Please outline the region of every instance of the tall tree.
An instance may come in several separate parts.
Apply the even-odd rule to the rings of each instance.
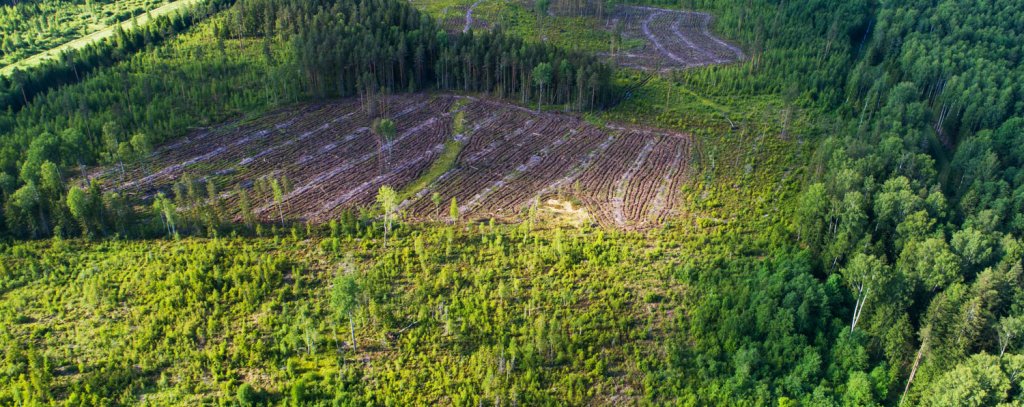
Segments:
[[[155,199],[153,205],[154,210],[159,214],[169,236],[173,236],[177,235],[176,223],[177,211],[173,202],[162,192],[160,192]]]
[[[248,193],[246,189],[238,186],[235,193],[238,198],[239,206],[239,210],[244,224],[251,229],[255,223],[255,217],[253,213],[251,201]]]
[[[283,227],[285,224],[282,207],[283,203],[283,191],[279,181],[276,179],[271,179],[271,187],[273,198],[274,203],[278,212],[281,225]]]
[[[454,223],[458,221],[460,214],[459,207],[456,201],[456,197],[453,197],[450,202],[449,212],[449,216],[450,222]]]
[[[441,203],[441,197],[440,193],[436,192],[433,192],[431,196],[431,200],[434,205],[435,213],[435,218],[437,218],[438,217],[439,207]]]
[[[389,234],[391,230],[393,220],[396,215],[395,211],[397,210],[398,203],[398,194],[392,187],[385,185],[379,188],[376,200],[380,207],[384,221],[385,230],[384,239],[386,245],[387,243]]]
[[[373,122],[372,129],[379,139],[380,153],[383,159],[384,168],[390,168],[390,156],[392,143],[396,134],[396,126],[393,120],[385,118],[377,119]]]
[[[147,173],[146,164],[150,155],[152,154],[152,142],[149,136],[145,133],[137,133],[131,137],[130,144],[132,148],[134,160],[142,164]]]
[[[999,323],[997,329],[999,348],[999,356],[1002,357],[1008,349],[1011,350],[1016,346],[1024,335],[1024,318],[1013,316],[1002,318]]]
[[[355,334],[353,314],[358,304],[359,285],[355,273],[351,272],[343,273],[339,272],[332,282],[330,302],[331,306],[334,311],[335,320],[348,319],[351,342],[350,344],[353,350],[357,350]]]
[[[543,35],[543,23],[547,16],[549,12],[550,6],[550,0],[536,0],[534,4],[535,6],[535,12],[537,16],[537,21],[538,35],[541,36]]]
[[[855,304],[851,319],[850,330],[855,330],[869,298],[873,295],[877,296],[889,279],[889,269],[883,260],[873,255],[859,253],[854,255],[846,266],[840,272],[854,294]]]
[[[543,97],[545,93],[545,87],[551,83],[553,71],[551,64],[544,62],[537,65],[532,71],[533,82],[540,88],[538,94],[538,102],[537,111],[540,112],[543,105]]]
[[[828,209],[828,200],[823,183],[816,183],[811,185],[808,189],[801,197],[796,211],[795,218],[797,233],[797,240],[801,242],[805,241],[812,247],[818,247],[822,237],[822,232],[825,223],[824,218]]]
[[[90,200],[85,191],[77,187],[71,187],[67,194],[67,206],[72,215],[79,223],[83,236],[89,237],[93,236],[93,231],[90,227],[90,219],[92,215],[90,209]]]
[[[34,238],[46,233],[48,230],[48,225],[41,201],[41,195],[39,189],[34,182],[29,182],[15,191],[10,197],[5,204],[5,213],[9,227],[13,230],[27,230],[30,236]],[[38,214],[38,223],[36,217]]]

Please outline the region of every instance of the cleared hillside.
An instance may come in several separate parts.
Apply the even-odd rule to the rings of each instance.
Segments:
[[[583,205],[590,220],[605,226],[634,229],[654,225],[677,212],[680,185],[688,179],[692,145],[689,135],[615,124],[593,125],[573,115],[533,111],[506,103],[469,97],[420,94],[384,98],[376,112],[396,124],[393,134],[374,129],[372,117],[359,99],[299,105],[279,110],[250,121],[230,123],[194,132],[185,138],[158,148],[154,155],[128,171],[123,178],[117,165],[102,172],[107,184],[150,198],[160,191],[172,194],[175,184],[213,184],[229,207],[237,207],[238,190],[247,189],[256,218],[274,222],[280,217],[321,222],[336,218],[344,211],[373,205],[380,187],[387,185],[404,192],[400,208],[413,219],[448,219],[450,199],[455,199],[462,218],[511,220],[525,213],[532,204],[557,196]],[[260,186],[278,181],[284,186],[279,209],[272,190]],[[435,199],[442,198],[444,207],[439,209]]]

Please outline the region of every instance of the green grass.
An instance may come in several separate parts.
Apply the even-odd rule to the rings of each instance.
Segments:
[[[416,180],[405,187],[399,194],[400,198],[403,200],[413,197],[415,194],[429,186],[442,175],[453,168],[463,147],[463,143],[455,140],[450,140],[445,143],[444,150],[438,158],[434,161],[426,172]]]
[[[473,10],[473,17],[487,22],[490,26],[501,25],[507,31],[528,41],[538,42],[545,41],[564,48],[584,52],[608,52],[611,41],[611,34],[603,28],[604,22],[594,17],[564,17],[544,16],[539,22],[535,11],[527,8],[524,3],[499,0],[481,0]],[[419,9],[442,21],[453,20],[464,21],[465,12],[476,0],[414,0],[413,4]],[[624,44],[627,48],[642,45],[642,41]]]
[[[506,9],[495,10],[492,14],[482,11],[481,16],[486,19],[489,14],[495,16],[508,31],[516,35],[531,41],[551,43],[562,48],[583,52],[596,53],[609,51],[612,37],[610,33],[603,28],[603,22],[594,17],[561,17],[545,16],[538,22],[536,13],[514,4]],[[477,10],[489,10],[485,7],[477,6]]]
[[[444,149],[440,155],[431,165],[425,173],[416,180],[405,187],[399,194],[400,200],[409,199],[422,190],[428,187],[440,177],[455,166],[464,143],[456,139],[465,132],[465,122],[464,113],[460,110],[467,100],[463,99],[459,99],[451,108],[451,112],[454,112],[452,123],[452,127],[454,138],[445,142]]]

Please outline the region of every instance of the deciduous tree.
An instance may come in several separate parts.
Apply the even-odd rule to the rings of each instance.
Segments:
[[[358,305],[358,297],[360,289],[356,275],[352,271],[345,273],[339,272],[332,282],[330,302],[334,315],[336,321],[348,318],[351,342],[350,344],[353,350],[357,350],[354,326],[353,313]]]

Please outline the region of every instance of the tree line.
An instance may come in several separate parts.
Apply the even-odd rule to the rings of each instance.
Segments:
[[[253,1],[241,3],[238,15],[241,20],[224,26],[219,31],[222,36],[258,36],[279,35],[293,45],[298,65],[304,74],[303,87],[315,97],[361,96],[368,97],[386,92],[414,91],[431,89],[493,94],[497,96],[566,106],[580,110],[602,107],[612,94],[611,69],[592,56],[563,50],[543,43],[529,43],[520,38],[506,34],[500,27],[487,31],[453,35],[442,30],[435,21],[406,3],[381,0],[328,2]]]

